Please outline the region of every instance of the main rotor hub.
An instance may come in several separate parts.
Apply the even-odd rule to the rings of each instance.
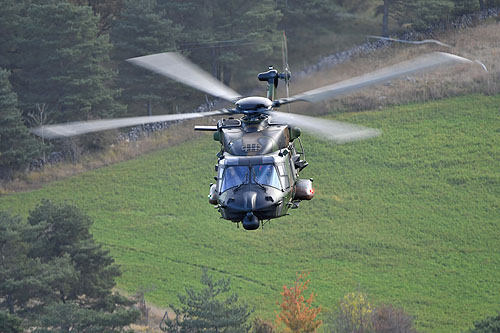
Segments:
[[[258,113],[267,111],[271,110],[272,106],[272,101],[267,98],[263,97],[255,96],[250,97],[246,97],[241,99],[236,102],[237,110],[245,114],[254,113]]]

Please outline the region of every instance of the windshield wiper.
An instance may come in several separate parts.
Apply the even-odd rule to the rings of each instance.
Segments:
[[[243,182],[236,186],[236,188],[232,191],[235,192],[240,189],[243,185],[248,184],[248,172],[245,177],[245,180]]]
[[[236,187],[233,191],[234,193],[240,189],[244,184],[245,186],[245,183],[240,183],[240,184],[236,186]]]
[[[258,185],[262,188],[262,190],[263,188],[266,193],[267,191],[266,187],[257,181],[257,177],[254,169],[252,167],[253,179],[255,183],[256,184]]]

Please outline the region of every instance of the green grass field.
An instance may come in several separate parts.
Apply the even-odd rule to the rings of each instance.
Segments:
[[[454,332],[470,328],[473,322],[500,311],[500,96],[482,96],[474,95],[423,104],[406,105],[378,111],[340,115],[334,118],[381,129],[384,135],[371,140],[343,145],[334,145],[305,135],[303,139],[310,165],[302,174],[315,179],[316,197],[310,202],[305,202],[289,216],[273,221],[262,230],[247,231],[219,218],[219,214],[207,203],[208,185],[212,180],[218,144],[208,136],[129,161],[82,174],[47,185],[43,189],[0,197],[0,209],[24,215],[45,197],[57,202],[67,201],[79,207],[94,219],[93,233],[96,239],[107,247],[122,268],[123,275],[118,281],[118,288],[132,294],[141,287],[154,288],[148,295],[149,300],[159,306],[178,303],[177,296],[186,287],[198,287],[202,267],[206,267],[217,276],[231,277],[232,290],[239,293],[241,299],[255,307],[257,315],[274,319],[283,284],[292,284],[298,271],[310,272],[310,290],[317,294],[317,302],[327,310],[334,308],[340,298],[348,292],[359,291],[366,293],[373,304],[390,303],[402,307],[415,318],[418,328],[423,331]]]

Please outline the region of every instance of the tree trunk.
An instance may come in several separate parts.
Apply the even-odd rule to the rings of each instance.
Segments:
[[[0,179],[6,180],[10,180],[11,176],[11,168],[7,165],[0,165]]]
[[[480,10],[483,11],[487,8],[485,8],[484,0],[479,0]]]
[[[148,116],[152,116],[151,100],[148,100],[147,104],[147,108]]]
[[[215,45],[211,48],[212,66],[212,76],[216,78],[217,78],[218,71],[217,66],[217,58],[216,45]]]
[[[388,37],[388,25],[389,7],[389,1],[391,0],[384,0],[383,6],[383,10],[382,35],[384,37]]]
[[[11,295],[7,295],[7,303],[10,315],[11,314],[15,314],[14,301],[13,302],[12,297]]]

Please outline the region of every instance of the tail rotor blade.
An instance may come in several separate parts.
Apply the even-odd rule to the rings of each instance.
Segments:
[[[290,97],[289,92],[290,78],[291,74],[288,63],[288,55],[287,40],[285,31],[283,31],[282,51],[283,65],[284,72],[285,76],[285,84],[286,96],[287,100]],[[287,110],[290,114],[290,105],[287,105]]]
[[[285,41],[283,37],[282,44],[282,67],[284,71],[286,67],[285,52]],[[283,31],[283,35],[284,37],[284,33]]]
[[[220,82],[205,71],[178,53],[170,52],[150,55],[128,59],[130,63],[147,69],[209,94],[216,97],[232,102],[234,102],[241,98],[241,95]]]
[[[289,98],[289,89],[291,72],[289,66],[288,57],[288,53],[287,40],[285,31],[283,31],[284,47],[284,58],[285,64],[284,68],[286,76],[285,75],[286,91],[286,97]]]

